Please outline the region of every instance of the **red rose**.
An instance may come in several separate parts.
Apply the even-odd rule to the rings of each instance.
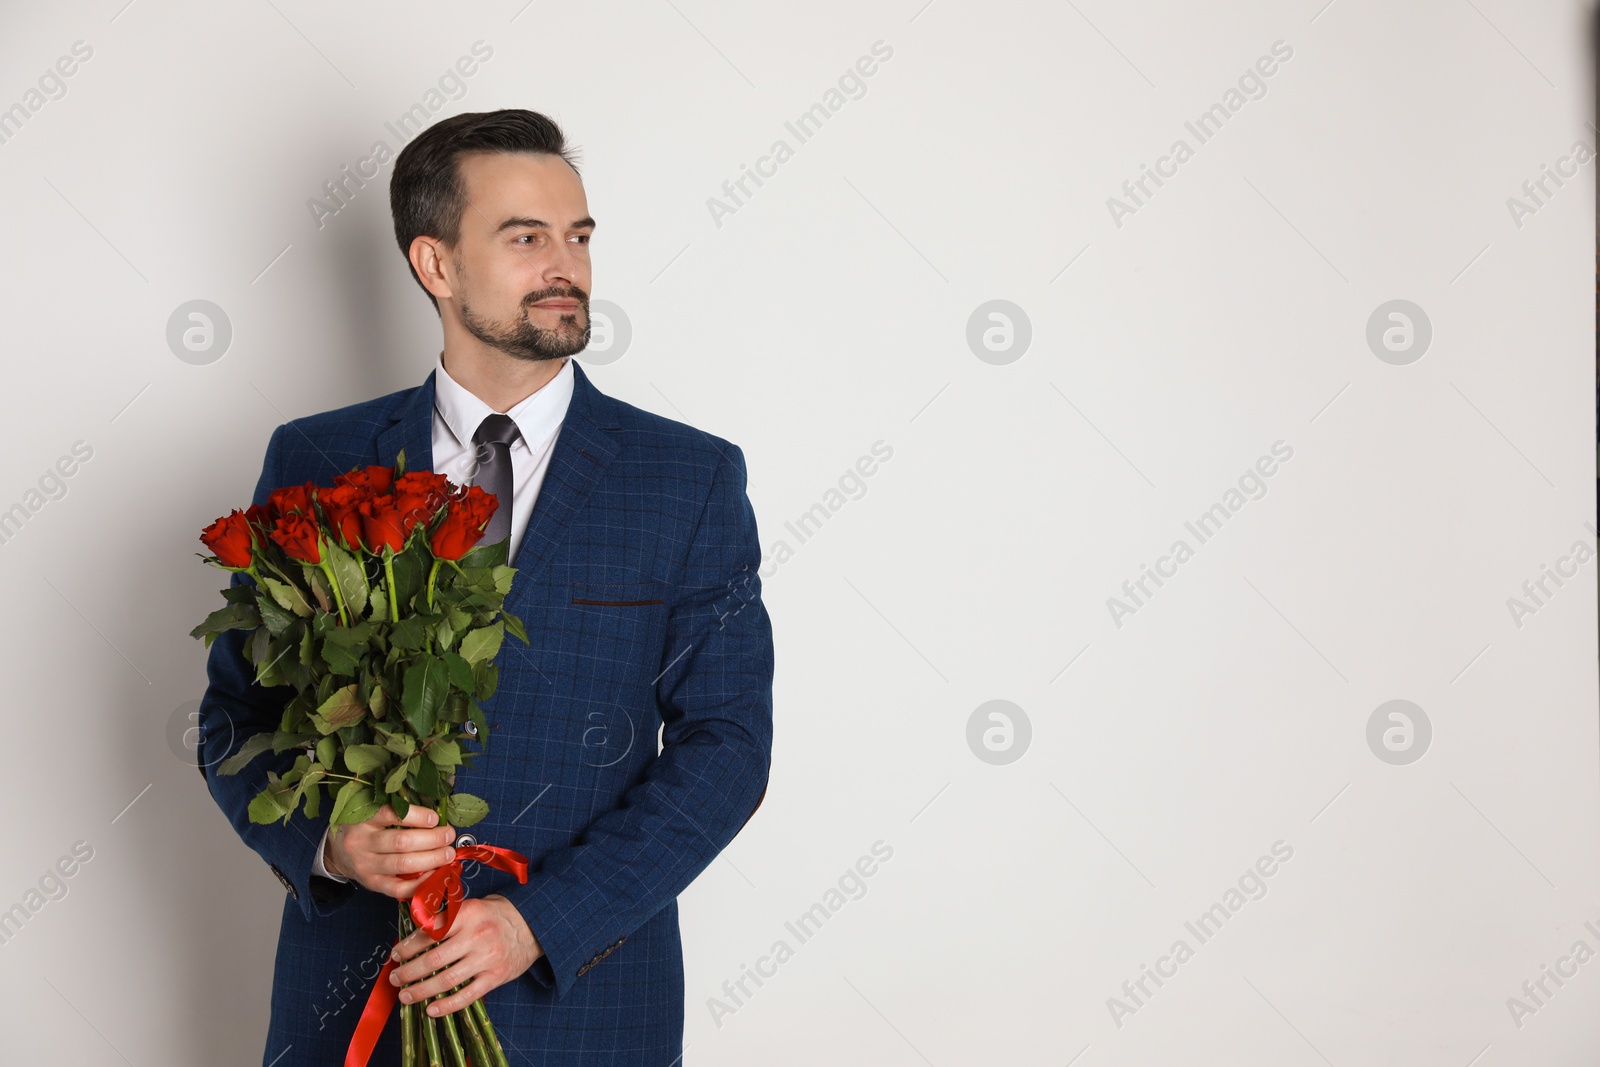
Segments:
[[[428,471],[406,472],[393,482],[394,509],[400,514],[403,529],[408,535],[416,523],[429,523],[449,498],[451,484],[444,475]]]
[[[450,500],[448,513],[431,535],[431,548],[436,557],[449,560],[458,560],[479,541],[488,522],[498,508],[498,497],[472,485]]]
[[[335,476],[334,485],[352,485],[368,490],[373,496],[390,494],[393,480],[393,468],[369,464],[365,469],[354,469],[348,473]]]
[[[359,551],[362,544],[362,518],[358,506],[371,495],[366,489],[349,483],[336,485],[332,488],[317,488],[316,493],[317,502],[321,505],[325,522],[330,529],[336,531],[346,547]]]
[[[268,499],[268,506],[274,509],[277,515],[285,515],[296,511],[306,514],[312,513],[312,501],[315,485],[309,481],[301,485],[291,486],[273,490]]]
[[[250,524],[262,526],[269,531],[276,524],[279,514],[276,508],[270,501],[264,505],[251,505],[244,513],[246,519]]]
[[[321,558],[319,543],[321,528],[313,518],[302,512],[296,512],[281,516],[271,533],[272,537],[291,558],[311,564],[321,564]]]
[[[385,546],[396,553],[403,549],[409,530],[402,523],[400,514],[395,508],[393,495],[386,495],[366,498],[360,503],[359,508],[365,540],[369,551],[378,554]]]
[[[228,567],[241,569],[250,567],[253,561],[251,532],[246,515],[235,509],[227,515],[219,518],[202,532],[200,539],[214,553],[221,563]]]

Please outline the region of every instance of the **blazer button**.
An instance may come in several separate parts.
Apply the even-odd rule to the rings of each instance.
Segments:
[[[269,863],[269,867],[283,885],[293,899],[298,899],[298,893],[291,880],[274,864]]]

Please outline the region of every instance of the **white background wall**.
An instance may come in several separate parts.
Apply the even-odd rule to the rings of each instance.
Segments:
[[[1520,1021],[1506,1001],[1599,928],[1595,561],[1517,624],[1506,601],[1593,533],[1593,163],[1518,220],[1506,201],[1581,142],[1594,146],[1588,4],[1522,0],[882,3],[315,4],[100,0],[0,7],[0,107],[16,102],[79,40],[94,52],[0,149],[0,309],[7,327],[0,505],[43,503],[0,551],[0,639],[9,686],[0,909],[20,902],[79,840],[94,855],[0,952],[0,1041],[10,1062],[259,1063],[282,887],[232,833],[188,759],[182,732],[204,686],[204,651],[185,632],[216,604],[220,577],[195,560],[197,530],[250,495],[269,432],[281,421],[416,384],[438,350],[437,322],[391,241],[386,168],[319,229],[306,202],[359,158],[479,40],[494,53],[437,114],[523,105],[554,116],[577,144],[597,230],[594,297],[625,309],[633,340],[589,372],[604,391],[727,437],[745,448],[764,545],[795,550],[766,577],[778,648],[776,765],[761,814],[682,898],[688,988],[686,1064],[1580,1064],[1600,1056],[1600,962],[1590,961]],[[233,328],[222,357],[195,366],[168,348],[167,319],[190,299],[214,301]],[[1396,766],[1368,747],[1368,719],[1395,698],[1420,706],[1433,730],[1422,759]],[[1403,366],[1380,360],[1365,340],[1369,316],[1395,298],[1425,311],[1432,344]],[[968,347],[968,317],[993,298],[1022,308],[1032,344],[1001,366]],[[894,854],[808,943],[785,930],[880,839]],[[1184,530],[1280,440],[1294,453],[1206,545]],[[1281,40],[1294,54],[1205,145],[1184,129]],[[806,544],[785,530],[880,440],[894,455]],[[881,40],[893,54],[805,145],[784,129]],[[1293,854],[1205,945],[1185,929],[1280,840]],[[1119,627],[1106,602],[1182,537],[1196,554]],[[1118,226],[1106,201],[1182,137],[1196,154]],[[1002,765],[969,744],[969,720],[989,700],[1012,701],[1027,717]],[[782,137],[795,154],[720,226],[706,202]],[[1195,953],[1132,1014],[1115,1019],[1107,1001],[1183,938]],[[718,1022],[709,1001],[782,938],[797,952]],[[94,450],[55,501],[26,495],[77,440]]]

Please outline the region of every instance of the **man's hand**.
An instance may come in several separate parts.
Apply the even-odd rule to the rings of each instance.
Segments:
[[[435,943],[426,931],[419,928],[396,945],[391,955],[402,964],[391,971],[390,982],[403,988],[399,995],[401,1003],[418,1003],[467,981],[466,987],[429,1005],[429,1015],[439,1016],[462,1009],[491,990],[520,976],[543,955],[543,950],[518,910],[501,894],[491,894],[485,897],[465,899],[459,904],[451,930],[443,940]]]
[[[455,829],[449,825],[439,826],[437,812],[419,805],[411,805],[405,820],[400,820],[391,805],[386,804],[366,822],[335,827],[328,833],[323,860],[328,870],[354,881],[371,891],[403,900],[409,898],[428,874],[454,859],[454,849],[447,846],[455,839]]]

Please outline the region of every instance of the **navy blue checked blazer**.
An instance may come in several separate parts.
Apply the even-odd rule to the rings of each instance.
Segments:
[[[487,752],[458,773],[457,788],[487,799],[491,813],[469,831],[484,843],[515,849],[530,858],[530,881],[472,863],[465,880],[472,897],[500,892],[518,908],[545,952],[528,972],[485,996],[511,1064],[670,1067],[681,1059],[685,989],[676,898],[742,828],[764,797],[771,755],[773,648],[757,574],[760,552],[742,452],[727,441],[605,396],[576,365],[574,392],[519,553],[507,607],[525,621],[531,648],[508,636],[499,654],[499,689],[483,706],[491,725]],[[200,763],[212,794],[242,839],[268,863],[285,887],[264,1066],[341,1064],[370,988],[396,936],[396,900],[310,873],[331,804],[314,820],[297,811],[287,823],[250,824],[246,809],[271,770],[286,771],[295,753],[263,754],[235,776],[214,769],[253,733],[275,730],[289,690],[256,685],[237,629],[214,640],[200,712]],[[356,466],[392,463],[403,446],[409,469],[432,469],[433,374],[421,386],[280,425],[272,434],[253,501],[259,505],[275,487],[330,479]],[[373,1053],[373,1065],[398,1063],[398,1010]]]

